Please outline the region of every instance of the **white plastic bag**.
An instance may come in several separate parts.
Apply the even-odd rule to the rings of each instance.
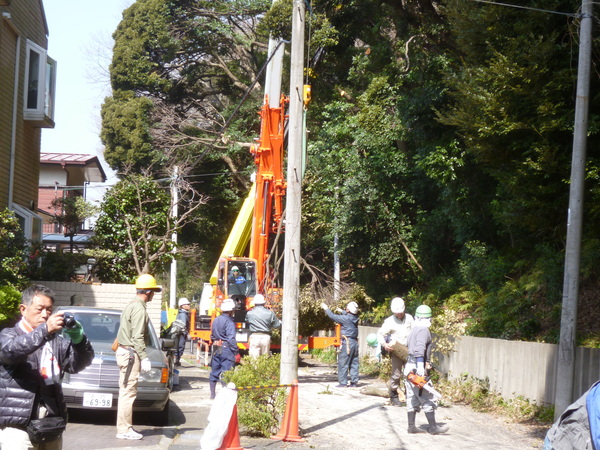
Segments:
[[[208,424],[200,441],[202,450],[215,450],[221,447],[224,438],[227,433],[234,407],[237,401],[237,393],[234,383],[229,383],[225,389],[220,389],[215,398],[208,417]]]

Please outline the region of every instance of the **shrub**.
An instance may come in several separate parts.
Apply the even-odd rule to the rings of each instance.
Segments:
[[[240,432],[247,435],[268,437],[277,432],[282,419],[287,397],[287,388],[266,388],[262,389],[239,390],[237,404],[238,412],[238,421],[240,425]],[[280,354],[270,356],[264,355],[257,358],[249,357],[242,358],[242,363],[233,370],[224,373],[223,377],[226,383],[232,382],[238,387],[262,386],[279,384],[280,372]]]
[[[5,286],[0,286],[0,328],[9,325],[11,321],[15,319],[18,315],[18,310],[21,300],[21,294],[15,287],[9,285]]]
[[[6,209],[0,212],[0,284],[5,285],[9,284],[19,288],[24,288],[29,281],[25,278],[27,253],[26,249],[27,243],[22,232],[18,221],[14,215],[10,210]]]

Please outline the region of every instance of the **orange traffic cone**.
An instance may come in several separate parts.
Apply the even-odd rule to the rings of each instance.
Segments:
[[[298,424],[298,381],[294,380],[292,384],[285,411],[280,432],[271,439],[295,442],[304,442],[305,440],[299,436],[298,431],[299,431]]]
[[[224,438],[221,447],[217,450],[246,450],[240,446],[240,442],[238,425],[237,410],[237,403],[233,408],[232,415],[228,427],[227,433]]]

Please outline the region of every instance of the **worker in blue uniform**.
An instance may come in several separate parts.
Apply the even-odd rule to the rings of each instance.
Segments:
[[[357,303],[352,301],[347,304],[345,311],[340,314],[334,314],[324,302],[320,305],[330,319],[341,325],[341,331],[342,339],[338,354],[338,380],[339,384],[335,387],[343,388],[350,387],[357,387],[359,375],[359,361],[358,336],[358,307]],[[348,384],[348,375],[350,375],[350,384]]]
[[[232,317],[235,304],[232,299],[225,299],[220,306],[221,314],[213,322],[211,334],[212,348],[211,373],[209,377],[210,395],[211,399],[215,399],[217,382],[221,381],[222,374],[234,367],[237,358],[239,354],[236,338],[236,333],[235,324]]]

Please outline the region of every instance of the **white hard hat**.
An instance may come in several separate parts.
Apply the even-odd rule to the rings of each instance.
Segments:
[[[230,269],[233,271],[239,271],[239,268],[236,266],[234,266]]]
[[[178,303],[179,307],[183,306],[184,305],[189,305],[190,303],[188,299],[184,297],[180,298]]]
[[[353,301],[348,303],[346,308],[349,312],[353,314],[357,314],[358,310],[358,304],[355,302]]]
[[[227,299],[225,299],[221,304],[220,308],[222,312],[229,312],[234,310],[235,304],[233,300],[229,298]]]
[[[396,297],[392,299],[391,304],[391,309],[394,314],[401,313],[405,312],[405,305],[404,300],[400,297]]]
[[[254,297],[254,304],[257,305],[261,305],[266,303],[266,301],[263,295],[261,294],[256,294]]]

